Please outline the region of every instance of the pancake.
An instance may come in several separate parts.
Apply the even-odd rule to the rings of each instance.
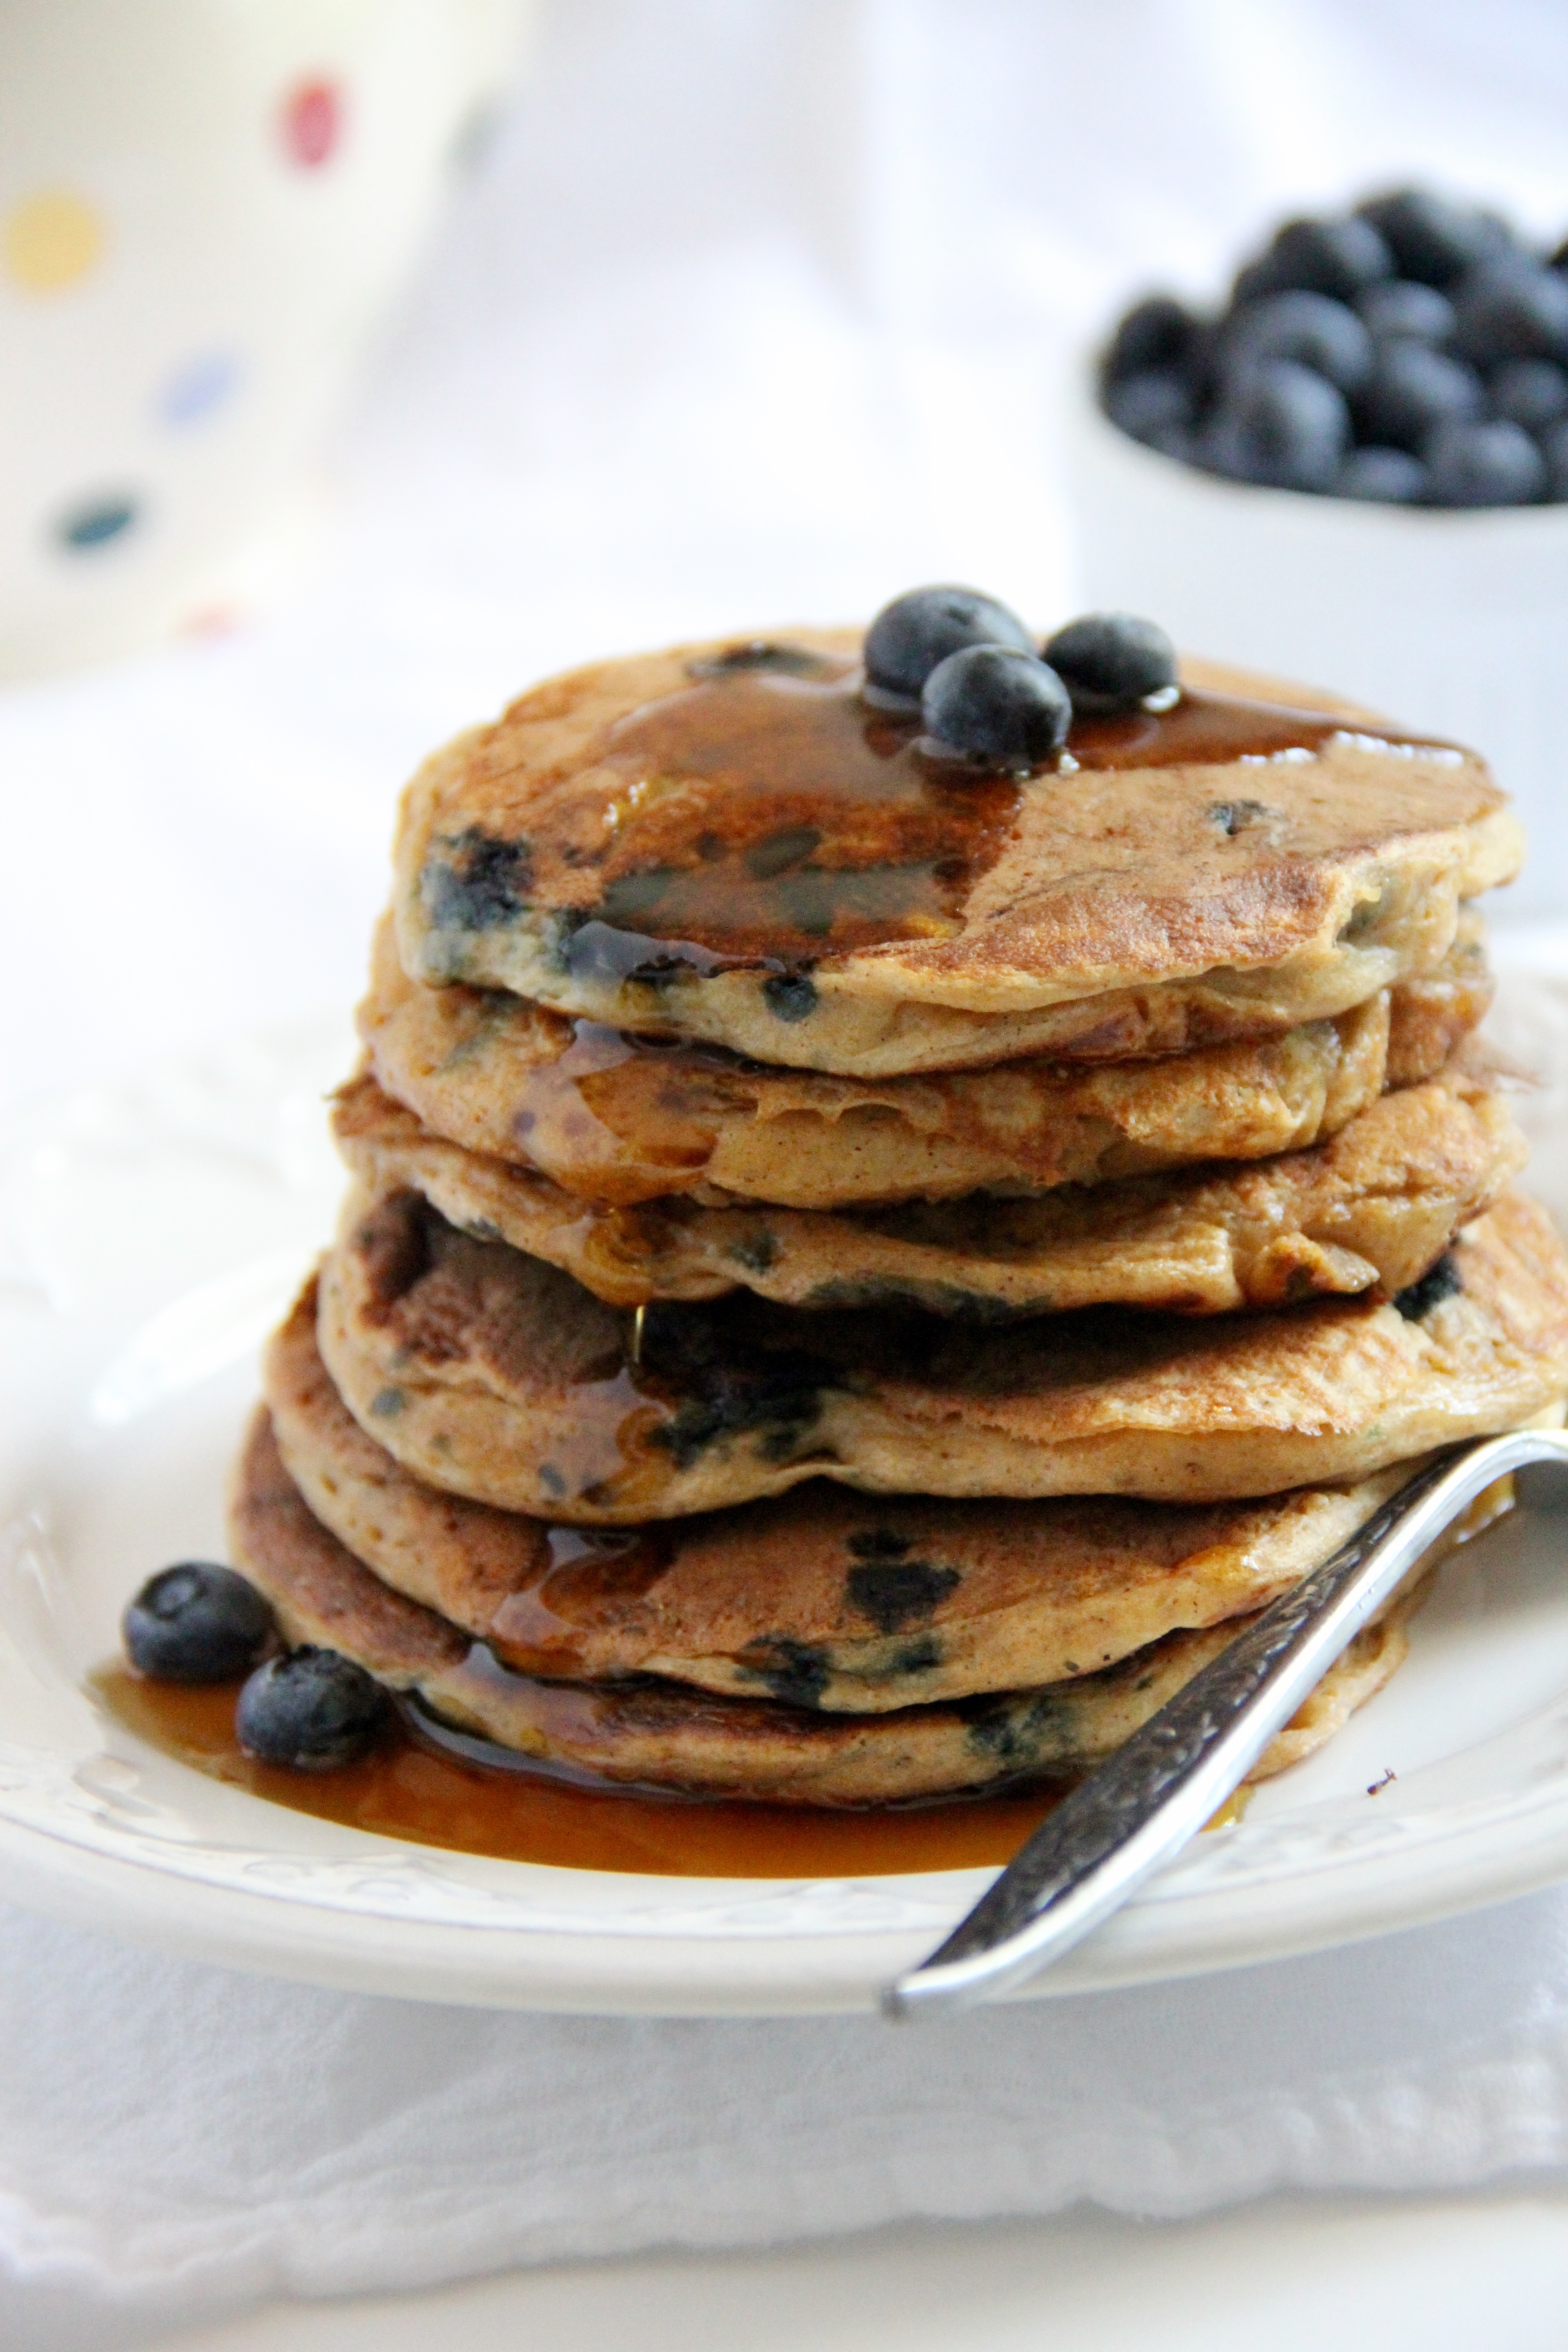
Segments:
[[[351,1412],[405,1468],[439,1487],[500,1507],[584,1524],[627,1524],[752,1501],[822,1475],[870,1492],[1012,1496],[1099,1493],[1205,1502],[1361,1478],[1438,1445],[1513,1426],[1557,1405],[1568,1385],[1568,1261],[1544,1212],[1513,1192],[1465,1229],[1439,1266],[1395,1303],[1336,1298],[1272,1314],[1196,1319],[1104,1308],[992,1330],[926,1316],[874,1311],[803,1313],[743,1293],[717,1301],[617,1312],[542,1260],[458,1232],[417,1194],[354,1195],[322,1277],[318,1334],[324,1360]]]
[[[395,898],[400,956],[411,979],[493,986],[621,1030],[706,1040],[763,1062],[871,1077],[981,1065],[1031,1055],[1110,1060],[1274,1033],[1336,1014],[1442,960],[1453,940],[1459,900],[1512,877],[1521,854],[1521,832],[1479,757],[1329,709],[1258,699],[1256,682],[1190,665],[1182,698],[1165,713],[1077,719],[1066,748],[1077,772],[1001,776],[921,749],[918,725],[864,706],[856,634],[802,632],[772,646],[697,646],[593,666],[547,682],[429,759],[407,788],[399,822]]]
[[[414,1696],[443,1719],[542,1763],[592,1772],[618,1782],[770,1801],[857,1805],[931,1797],[1036,1778],[1079,1775],[1102,1760],[1232,1638],[1245,1620],[1200,1633],[1177,1633],[1101,1673],[1044,1687],[867,1716],[828,1716],[768,1700],[725,1697],[649,1678],[601,1685],[552,1683],[503,1669],[486,1648],[437,1613],[387,1589],[310,1514],[282,1464],[265,1408],[253,1423],[231,1489],[230,1532],[235,1562],[271,1599],[289,1643],[316,1643],[353,1657],[390,1688]],[[1318,1748],[1392,1675],[1405,1649],[1398,1609],[1360,1634],[1247,1777],[1260,1779]]]
[[[570,1019],[499,991],[416,984],[402,971],[389,921],[379,927],[360,1028],[376,1079],[436,1132],[475,1151],[540,1170],[571,1193],[621,1205],[686,1192],[710,1202],[747,1197],[806,1210],[1097,1181],[1207,1159],[1250,1160],[1308,1145],[1331,1134],[1384,1088],[1433,1076],[1485,1013],[1491,995],[1478,914],[1467,908],[1450,954],[1437,970],[1328,1020],[1301,1024],[1275,1038],[1213,1045],[1155,1060],[1075,1066],[1029,1058],[983,1070],[878,1080],[763,1067],[710,1047],[652,1043]]]
[[[537,1173],[444,1141],[364,1076],[346,1087],[335,1105],[333,1129],[345,1161],[371,1192],[416,1190],[461,1231],[504,1242],[563,1269],[610,1305],[713,1298],[742,1287],[784,1305],[810,1309],[900,1306],[990,1322],[1110,1303],[1200,1315],[1284,1305],[1320,1294],[1398,1293],[1427,1271],[1462,1224],[1487,1209],[1526,1162],[1526,1143],[1482,1071],[1455,1068],[1447,1076],[1374,1100],[1327,1143],[1236,1168],[1186,1170],[1021,1199],[973,1198],[858,1213],[702,1206],[679,1197],[623,1209],[584,1202]]]
[[[541,1678],[601,1682],[647,1673],[718,1692],[773,1697],[827,1712],[874,1712],[1093,1673],[1179,1628],[1201,1628],[1261,1607],[1328,1558],[1414,1470],[1403,1464],[1350,1489],[1302,1489],[1268,1502],[1193,1506],[1102,1498],[1033,1502],[870,1499],[816,1480],[778,1499],[627,1532],[584,1531],[461,1500],[418,1483],[357,1425],[334,1391],[318,1353],[312,1283],[267,1350],[263,1385],[281,1459],[313,1515],[383,1581],[489,1643],[505,1665]]]

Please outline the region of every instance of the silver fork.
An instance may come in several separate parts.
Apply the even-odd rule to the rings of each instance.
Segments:
[[[964,1919],[928,1959],[884,1990],[882,2010],[899,2021],[950,2013],[985,2002],[1031,1979],[1086,1937],[1211,1818],[1354,1635],[1392,1595],[1435,1539],[1486,1487],[1515,1470],[1546,1462],[1568,1470],[1568,1432],[1526,1429],[1448,1450],[1409,1480],[1340,1550],[1275,1602],[1056,1808]]]

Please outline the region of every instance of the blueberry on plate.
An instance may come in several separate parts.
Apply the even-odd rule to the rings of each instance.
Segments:
[[[1072,700],[1062,679],[1030,650],[1026,654],[1011,646],[988,644],[967,646],[945,657],[927,677],[921,706],[927,732],[954,750],[994,766],[1013,770],[1036,767],[1059,750],[1067,738],[1072,717]]]
[[[1350,499],[1406,505],[1423,503],[1427,496],[1427,469],[1418,457],[1401,447],[1369,446],[1348,452],[1331,486],[1333,495]]]
[[[1546,359],[1524,359],[1507,362],[1494,373],[1489,383],[1493,414],[1537,436],[1568,414],[1568,370]]]
[[[1272,295],[1242,310],[1232,322],[1223,343],[1222,368],[1227,379],[1273,361],[1289,361],[1313,371],[1343,393],[1354,392],[1371,374],[1373,358],[1372,340],[1365,324],[1348,306],[1317,292],[1293,290]]]
[[[331,1769],[361,1759],[376,1742],[388,1721],[389,1705],[384,1690],[366,1670],[339,1652],[308,1644],[260,1665],[243,1685],[236,1708],[236,1729],[242,1748],[256,1759],[306,1771]]]
[[[1033,642],[1023,622],[1001,603],[966,587],[936,584],[907,593],[883,607],[873,621],[865,638],[864,656],[868,684],[882,696],[912,706],[918,704],[927,680],[941,661],[963,648],[983,645],[1010,646],[1033,655]]]
[[[1121,318],[1104,358],[1103,373],[1107,384],[1119,383],[1128,378],[1149,373],[1163,373],[1180,368],[1199,330],[1199,322],[1181,303],[1169,296],[1154,295],[1139,301]]]
[[[1428,470],[1428,502],[1438,506],[1479,508],[1526,504],[1543,497],[1547,485],[1547,466],[1534,442],[1519,425],[1506,421],[1448,424],[1436,431],[1424,452]]]
[[[1350,436],[1349,412],[1342,395],[1325,378],[1293,362],[1277,360],[1234,383],[1205,430],[1200,451],[1202,461],[1218,474],[1260,485],[1318,492],[1330,488]]]
[[[264,1655],[277,1633],[273,1611],[262,1594],[242,1576],[225,1566],[194,1561],[170,1566],[148,1579],[127,1607],[122,1617],[122,1639],[132,1666],[151,1677],[187,1683],[225,1682],[248,1674]]]
[[[1451,342],[1456,324],[1452,302],[1437,289],[1415,280],[1389,280],[1368,287],[1356,298],[1354,308],[1376,344],[1405,339],[1440,348]]]
[[[1374,227],[1390,248],[1401,277],[1444,289],[1497,247],[1497,226],[1471,207],[1456,205],[1424,189],[1406,188],[1367,200],[1356,208],[1357,216]]]
[[[1510,358],[1568,359],[1568,278],[1562,273],[1522,258],[1486,264],[1468,274],[1455,292],[1458,346],[1462,354],[1485,366]]]
[[[1067,625],[1049,638],[1043,648],[1043,659],[1067,687],[1075,710],[1089,713],[1110,713],[1135,709],[1150,696],[1169,694],[1176,684],[1177,664],[1175,647],[1167,634],[1152,621],[1121,613],[1087,614]]]
[[[1370,222],[1354,215],[1342,219],[1300,218],[1287,222],[1277,233],[1259,267],[1278,290],[1306,289],[1348,303],[1371,284],[1394,278],[1394,263],[1386,241]]]
[[[1110,383],[1104,395],[1104,407],[1111,421],[1131,438],[1169,454],[1181,454],[1190,431],[1191,398],[1185,380],[1174,373],[1150,371]]]
[[[1472,368],[1426,345],[1407,341],[1384,345],[1379,352],[1372,375],[1353,404],[1357,425],[1363,440],[1416,452],[1438,425],[1479,418],[1486,411],[1486,395],[1480,378]]]

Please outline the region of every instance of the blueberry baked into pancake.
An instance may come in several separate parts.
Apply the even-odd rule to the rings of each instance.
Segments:
[[[1121,614],[1083,616],[1044,641],[976,591],[936,586],[896,598],[867,629],[737,639],[604,663],[546,683],[429,760],[408,788],[360,1028],[364,1058],[336,1097],[333,1131],[352,1180],[337,1239],[271,1343],[231,1495],[232,1570],[186,1563],[153,1580],[127,1613],[133,1669],[240,1687],[235,1736],[248,1757],[324,1771],[409,1742],[452,1746],[522,1811],[545,1781],[654,1799],[868,1811],[1061,1785],[1107,1756],[1268,1602],[1342,1545],[1436,1447],[1562,1414],[1568,1393],[1568,1260],[1544,1213],[1514,1188],[1526,1149],[1476,1030],[1490,995],[1477,896],[1516,870],[1519,829],[1479,757],[1321,696],[1177,659],[1159,627]],[[1398,1665],[1415,1584],[1347,1651],[1255,1769],[1276,1772],[1327,1739]]]

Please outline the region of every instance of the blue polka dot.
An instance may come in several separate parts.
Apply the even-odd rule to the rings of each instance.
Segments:
[[[63,515],[57,527],[58,540],[69,549],[84,551],[91,551],[123,535],[137,520],[138,509],[135,500],[122,497],[108,497],[89,501]]]
[[[186,426],[208,415],[230,397],[239,382],[240,369],[237,361],[227,352],[205,352],[186,362],[167,380],[156,398],[157,414],[163,424],[175,427]]]

